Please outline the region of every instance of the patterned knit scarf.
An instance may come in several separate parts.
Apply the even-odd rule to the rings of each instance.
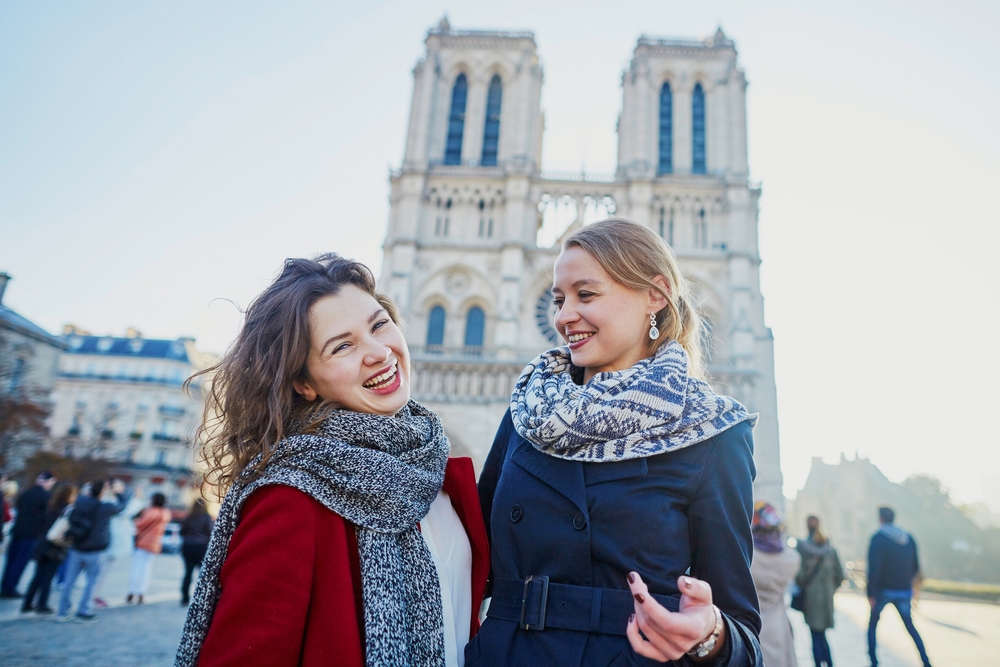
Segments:
[[[758,416],[750,413],[733,398],[716,395],[707,383],[689,376],[687,354],[679,343],[672,341],[660,346],[653,357],[643,359],[628,369],[598,373],[585,385],[577,385],[572,378],[570,354],[568,347],[555,348],[541,355],[525,368],[517,382],[511,398],[511,411],[516,431],[540,451],[558,458],[581,461],[606,462],[646,457],[683,448],[706,440],[743,421],[756,425]]]
[[[255,490],[270,484],[288,485],[309,495],[356,526],[362,583],[366,664],[371,667],[444,667],[443,613],[438,576],[430,552],[417,528],[442,486],[450,446],[437,415],[411,400],[397,415],[391,417],[341,410],[322,422],[315,435],[296,435],[280,442],[262,474],[251,482],[236,481],[224,498],[203,564],[200,579],[190,606],[175,666],[195,666],[221,592],[219,576],[244,503]]]

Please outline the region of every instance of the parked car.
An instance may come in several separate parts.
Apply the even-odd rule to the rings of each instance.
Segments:
[[[175,554],[181,552],[182,543],[182,539],[180,535],[181,523],[171,521],[166,526],[162,542],[162,553],[169,554]]]

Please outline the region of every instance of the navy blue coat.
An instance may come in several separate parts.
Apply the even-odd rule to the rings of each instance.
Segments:
[[[648,458],[608,463],[584,463],[560,459],[541,453],[516,433],[509,412],[502,421],[480,479],[479,492],[491,544],[493,599],[489,616],[466,649],[466,667],[515,666],[619,667],[660,664],[633,653],[624,631],[632,610],[626,576],[636,570],[661,602],[675,611],[679,600],[677,578],[686,573],[708,582],[727,626],[728,643],[715,664],[730,667],[763,667],[759,644],[760,618],[756,593],[750,573],[753,463],[752,429],[745,421],[702,443]],[[550,620],[560,616],[589,625],[588,629],[522,629],[517,612],[523,598],[527,622],[539,627],[542,584],[532,583],[530,596],[520,595],[516,581],[529,577],[548,576],[550,583],[602,589],[604,599],[551,593],[545,606]],[[506,606],[497,605],[497,585],[506,583]],[[592,594],[587,588],[566,590]]]

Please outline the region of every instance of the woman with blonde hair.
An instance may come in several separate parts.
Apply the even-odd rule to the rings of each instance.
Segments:
[[[541,354],[521,374],[480,479],[480,496],[491,539],[493,575],[491,604],[484,625],[466,649],[466,664],[478,666],[542,664],[605,667],[691,659],[728,667],[761,666],[757,598],[750,572],[753,459],[752,427],[757,419],[733,399],[715,394],[703,378],[700,319],[671,249],[647,228],[626,220],[611,219],[582,228],[565,239],[553,271],[554,322],[566,345]]]
[[[489,557],[470,458],[449,459],[449,444],[438,415],[410,399],[410,356],[393,302],[377,291],[372,273],[363,265],[331,254],[313,259],[288,259],[279,276],[248,308],[241,332],[214,372],[206,409],[204,457],[212,480],[226,491],[207,550],[176,659],[176,666],[248,665],[461,667],[461,650],[478,627],[478,612],[486,584]]]

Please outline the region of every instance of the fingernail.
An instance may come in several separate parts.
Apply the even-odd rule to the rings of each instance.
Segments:
[[[634,596],[635,600],[639,602],[640,604],[644,603],[645,600],[644,596],[640,593],[635,593]]]
[[[634,583],[636,574],[633,572],[629,572],[627,576],[627,577],[629,583]]]
[[[691,579],[689,578],[685,578],[684,583],[684,584],[687,589],[691,589],[693,587],[693,583]]]

